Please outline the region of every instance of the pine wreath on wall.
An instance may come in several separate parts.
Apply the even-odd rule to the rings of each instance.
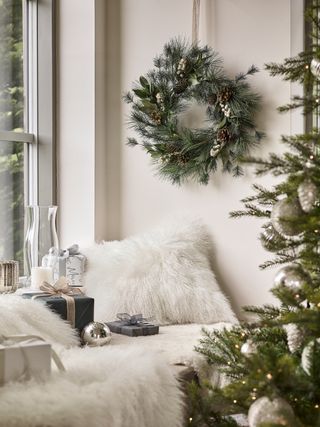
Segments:
[[[176,184],[180,184],[188,179],[204,184],[208,183],[210,174],[215,172],[220,162],[223,170],[237,176],[242,174],[240,159],[247,154],[251,148],[260,142],[264,134],[256,129],[254,117],[259,105],[259,96],[251,90],[246,80],[247,76],[259,71],[253,65],[246,74],[240,74],[233,79],[227,78],[222,67],[221,60],[215,52],[208,46],[201,47],[196,44],[189,45],[181,40],[174,39],[164,46],[163,53],[154,59],[154,68],[136,82],[133,89],[126,94],[124,100],[131,105],[129,123],[141,138],[140,142],[135,138],[128,138],[128,145],[133,146],[140,145],[151,157],[156,166],[158,174]],[[191,101],[206,106],[207,126],[199,129],[191,129],[181,125],[179,117],[188,107]]]

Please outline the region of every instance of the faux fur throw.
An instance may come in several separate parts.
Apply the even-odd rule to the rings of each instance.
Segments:
[[[0,427],[162,427],[180,427],[183,423],[182,394],[171,369],[163,357],[142,347],[126,348],[122,346],[112,345],[99,348],[86,348],[74,347],[78,342],[71,327],[52,312],[39,301],[26,300],[19,296],[0,295],[0,333],[4,335],[21,334],[32,334],[39,335],[51,343],[57,349],[66,368],[65,374],[55,371],[47,381],[33,380],[22,383],[17,382],[4,385],[0,390]]]
[[[155,321],[162,325],[171,324],[229,322],[236,322],[235,316],[227,299],[220,290],[210,265],[210,237],[204,224],[199,220],[185,221],[180,220],[165,224],[151,232],[120,241],[105,242],[94,246],[83,251],[88,260],[85,284],[89,296],[95,297],[95,314],[96,320],[107,321],[115,320],[118,312],[141,313],[147,317],[153,317]]]
[[[103,347],[101,348],[73,349],[65,351],[62,356],[67,372],[62,374],[57,372],[53,373],[47,382],[37,382],[33,380],[26,383],[11,383],[1,388],[0,415],[0,427],[151,427],[179,427],[183,426],[182,417],[182,395],[177,383],[168,365],[155,355],[138,350],[124,350],[120,348]]]
[[[0,334],[9,335],[29,334],[39,335],[44,339],[57,347],[61,346],[66,347],[74,346],[79,344],[79,339],[74,331],[67,322],[64,322],[59,316],[52,312],[45,306],[43,302],[24,299],[20,296],[10,295],[0,295]]]

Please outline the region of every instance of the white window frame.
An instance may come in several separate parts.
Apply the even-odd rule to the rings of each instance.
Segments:
[[[56,203],[56,187],[55,183],[56,169],[55,144],[55,117],[54,100],[55,92],[54,88],[55,78],[54,66],[55,62],[55,35],[54,31],[55,13],[55,0],[23,0],[24,9],[23,13],[24,19],[24,62],[25,120],[24,127],[26,132],[0,131],[0,141],[21,142],[25,143],[24,157],[25,183],[25,205],[51,205]]]

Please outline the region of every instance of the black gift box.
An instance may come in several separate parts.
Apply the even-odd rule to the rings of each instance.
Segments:
[[[114,321],[112,322],[107,322],[106,324],[109,328],[111,332],[112,332],[129,336],[134,337],[140,336],[144,336],[158,334],[159,332],[159,326],[154,325],[150,324],[142,324],[144,323],[133,325],[128,325],[126,324],[122,321]]]
[[[75,304],[75,328],[81,331],[86,325],[94,320],[94,299],[83,295],[77,295],[73,296]],[[49,308],[61,316],[65,321],[67,318],[67,304],[65,299],[61,297],[57,296],[41,296],[41,294],[29,293],[25,293],[21,295],[25,298],[31,298],[37,294],[36,300],[44,301]]]

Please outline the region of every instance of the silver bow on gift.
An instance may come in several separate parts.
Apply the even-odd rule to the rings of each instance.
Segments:
[[[73,245],[69,247],[65,250],[60,250],[59,252],[59,256],[62,257],[67,257],[75,255],[79,255],[80,254],[79,249],[79,245],[77,244],[73,244]]]
[[[149,324],[149,321],[153,319],[149,318],[143,318],[143,316],[144,315],[140,314],[131,315],[127,313],[119,313],[118,312],[117,317],[120,321],[122,321],[124,326],[136,326]]]

